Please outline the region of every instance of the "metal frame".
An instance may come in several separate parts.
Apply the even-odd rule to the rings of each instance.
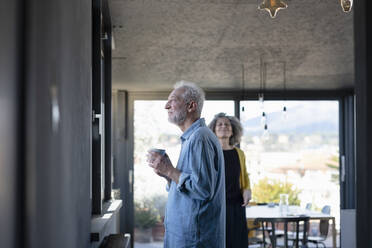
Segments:
[[[92,214],[101,214],[102,210],[102,204],[101,193],[102,195],[101,181],[103,176],[101,169],[101,146],[100,125],[99,114],[102,114],[101,106],[102,96],[102,81],[101,46],[101,8],[102,10],[101,0],[93,0],[92,3],[92,109],[92,158]]]
[[[332,100],[339,100],[344,97],[349,96],[354,94],[354,89],[345,89],[343,90],[326,90],[322,91],[314,90],[288,90],[284,93],[281,91],[265,91],[265,100]],[[237,90],[219,90],[217,91],[205,90],[206,95],[206,99],[211,100],[257,100],[259,91],[257,90],[248,90],[244,92]],[[166,100],[171,90],[169,91],[143,91],[129,92],[132,99],[137,100]]]
[[[129,172],[132,170],[133,162],[133,153],[130,154],[129,150],[134,148],[130,148],[130,138],[128,135],[129,116],[128,111],[129,111],[128,100],[128,92],[119,90],[121,91],[113,91],[113,149],[113,172],[114,180],[113,184],[115,189],[120,189],[120,197],[125,201],[124,206],[120,211],[120,233],[130,233],[133,237],[133,193],[132,195],[133,185],[131,182],[133,175]],[[130,241],[133,248],[133,238]]]
[[[340,199],[341,209],[355,209],[355,152],[355,115],[354,96],[347,96],[340,100],[339,107],[339,136],[340,152],[339,150],[340,158],[339,157],[340,164],[340,187],[341,195]]]
[[[112,183],[112,127],[111,123],[112,117],[112,56],[112,27],[111,23],[110,12],[107,0],[103,0],[102,4],[103,26],[103,34],[102,38],[104,55],[104,82],[105,92],[104,96],[105,100],[105,140],[105,177],[104,200],[107,201],[111,199]]]

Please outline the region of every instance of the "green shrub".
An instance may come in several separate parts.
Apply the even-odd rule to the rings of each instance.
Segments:
[[[160,216],[163,217],[164,217],[167,200],[167,196],[165,195],[157,194],[146,198],[143,201],[145,205],[151,206],[156,210],[157,210]]]
[[[286,182],[282,182],[278,180],[269,180],[268,178],[264,178],[257,183],[259,184],[254,185],[252,190],[253,194],[252,196],[252,200],[258,203],[271,203],[269,202],[279,203],[280,198],[279,195],[284,193],[288,195],[288,201],[290,205],[300,205],[300,201],[298,196],[301,191],[295,188],[293,184]]]
[[[159,214],[157,210],[153,207],[152,206],[142,202],[143,203],[136,202],[134,203],[135,217],[135,227],[145,229],[150,228],[156,225],[160,220]]]

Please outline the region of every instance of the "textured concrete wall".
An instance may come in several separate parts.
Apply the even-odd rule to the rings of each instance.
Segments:
[[[91,210],[90,187],[91,142],[91,0],[44,0],[42,1],[27,1],[26,10],[27,35],[26,58],[27,71],[26,84],[27,89],[26,120],[27,125],[26,148],[26,192],[27,196],[26,215],[26,247],[35,248],[56,248],[63,247],[75,248],[90,247],[90,224]]]

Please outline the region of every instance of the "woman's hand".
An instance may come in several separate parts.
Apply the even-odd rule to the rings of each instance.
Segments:
[[[247,206],[249,202],[251,199],[251,190],[249,189],[245,190],[243,192],[243,202],[242,206]]]

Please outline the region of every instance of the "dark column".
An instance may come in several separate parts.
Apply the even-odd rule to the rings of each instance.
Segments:
[[[28,1],[25,9],[27,30],[26,43],[26,122],[26,186],[24,190],[26,195],[26,248],[40,248],[44,247],[57,248],[85,248],[90,246],[90,232],[91,210],[90,187],[92,115],[91,63],[92,59],[92,2],[88,0],[40,0],[38,1]]]
[[[358,0],[354,2],[355,57],[355,81],[356,103],[356,221],[357,247],[372,247],[372,195],[371,191],[372,169],[372,79],[372,51],[371,47],[372,41],[371,36],[372,22],[372,16],[369,12],[372,6],[371,0]]]
[[[23,34],[24,30],[23,19],[23,1],[17,0],[1,3],[0,12],[0,29],[2,33],[0,41],[0,111],[1,115],[0,120],[0,247],[24,247],[24,234],[23,225],[24,209],[22,205],[24,202],[23,188],[24,176],[24,166],[23,162],[24,156],[23,147],[24,141],[23,132],[24,128],[23,87],[23,77],[24,73],[23,60]]]
[[[113,137],[114,165],[114,189],[120,189],[121,197],[124,203],[120,213],[120,229],[121,233],[130,233],[132,237],[133,237],[133,225],[134,220],[133,205],[133,126],[133,106],[131,106],[128,97],[128,93],[124,91],[117,91],[113,93],[113,131],[114,139]],[[133,246],[133,238],[131,240]]]

